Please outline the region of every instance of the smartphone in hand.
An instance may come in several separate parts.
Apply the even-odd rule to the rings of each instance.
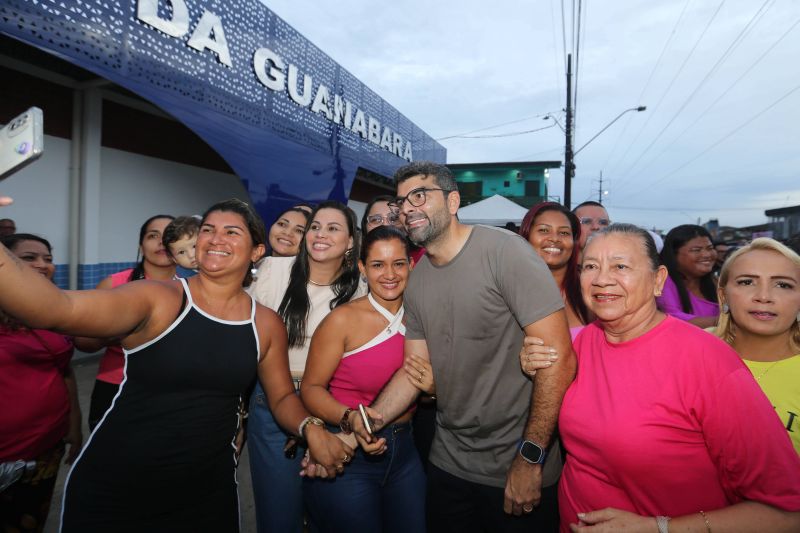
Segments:
[[[13,119],[0,130],[0,180],[4,179],[39,158],[43,151],[43,111],[37,107],[32,107]]]
[[[359,404],[359,411],[366,430],[371,436],[373,434],[372,419],[369,417],[363,404]]]

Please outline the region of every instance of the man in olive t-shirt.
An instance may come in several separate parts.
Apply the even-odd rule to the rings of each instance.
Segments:
[[[405,354],[430,358],[436,383],[437,424],[428,473],[428,524],[431,531],[534,531],[539,525],[551,529],[555,501],[547,501],[549,517],[533,512],[540,499],[543,475],[541,462],[531,460],[530,449],[520,454],[520,444],[528,440],[531,449],[546,449],[550,443],[564,392],[574,377],[575,365],[562,298],[545,264],[522,238],[504,230],[459,224],[456,214],[461,200],[454,179],[447,166],[419,161],[400,168],[395,175],[398,188],[396,203],[411,240],[428,251],[413,272],[405,295],[406,327]],[[518,356],[524,335],[546,338],[563,355],[555,365],[537,373],[534,387],[520,369]],[[408,407],[418,392],[400,370],[372,406],[384,421],[391,421]],[[357,423],[360,437],[370,440]]]

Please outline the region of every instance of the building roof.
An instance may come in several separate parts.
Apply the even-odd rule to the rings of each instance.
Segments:
[[[765,211],[765,215],[771,217],[779,216],[796,214],[800,214],[800,205],[795,205],[797,206],[793,206],[768,210]]]
[[[501,167],[520,168],[561,168],[562,162],[560,161],[516,161],[512,162],[495,162],[473,163],[452,164],[448,162],[448,166],[451,170],[472,169],[488,169]]]

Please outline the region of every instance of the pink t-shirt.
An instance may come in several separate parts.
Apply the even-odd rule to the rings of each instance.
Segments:
[[[107,346],[99,364],[97,380],[117,385],[121,384],[124,377],[124,370],[125,360],[123,351],[121,345],[117,343]],[[131,273],[133,269],[127,269],[110,275],[113,289],[114,288],[129,282]]]
[[[44,330],[12,329],[0,328],[0,462],[20,460],[32,460],[53,448],[66,434],[69,428],[70,401],[64,377],[73,353],[73,345],[70,339],[60,334]]]
[[[575,340],[579,373],[565,395],[559,418],[560,435],[568,454],[559,489],[561,531],[569,531],[569,523],[578,523],[577,513],[613,507],[648,516],[678,516],[717,509],[748,499],[792,511],[800,511],[800,461],[777,415],[739,356],[721,340],[699,328],[668,316],[652,330],[631,341],[615,344],[608,342],[598,321],[587,326]]]
[[[709,301],[698,297],[689,291],[689,297],[693,312],[689,313],[684,312],[682,308],[678,289],[671,277],[667,277],[661,296],[657,298],[657,304],[659,309],[665,313],[681,320],[687,321],[693,318],[710,316],[715,317],[719,315],[719,307],[718,303]]]

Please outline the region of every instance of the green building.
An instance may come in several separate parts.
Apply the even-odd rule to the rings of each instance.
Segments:
[[[536,162],[511,162],[459,164],[447,164],[456,177],[461,195],[461,207],[466,206],[497,194],[501,195],[526,208],[530,207],[536,203],[547,200],[548,196],[548,189],[549,169],[561,167],[562,163],[558,161],[540,161]]]

